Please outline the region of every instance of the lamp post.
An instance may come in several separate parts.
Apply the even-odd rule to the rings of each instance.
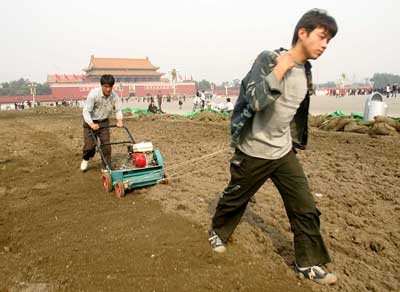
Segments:
[[[176,89],[177,77],[179,71],[174,68],[170,71],[169,71],[171,75],[171,80],[173,88],[173,94],[175,97],[176,93]]]
[[[123,84],[121,80],[119,84],[120,88],[120,95],[122,101],[123,95]]]
[[[225,95],[228,96],[228,91],[229,83],[227,82],[226,81],[224,85],[225,89]]]
[[[33,104],[37,103],[35,101],[36,89],[37,85],[32,82],[29,84],[30,90],[30,92],[32,96]]]

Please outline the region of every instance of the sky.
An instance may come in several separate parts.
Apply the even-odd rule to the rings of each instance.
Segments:
[[[16,1],[2,1],[0,24],[1,29],[0,64],[0,82],[15,80],[21,77],[43,83],[49,74],[59,73],[64,74],[81,73],[88,64],[92,53],[97,57],[141,58],[149,57],[152,63],[160,68],[160,72],[168,73],[174,67],[183,75],[192,76],[196,80],[207,79],[218,84],[224,81],[243,78],[257,55],[264,50],[271,50],[281,47],[289,48],[296,23],[305,12],[313,8],[324,9],[337,20],[339,31],[323,55],[313,63],[314,83],[320,83],[337,80],[343,72],[352,81],[361,81],[377,72],[400,74],[400,0],[345,1],[341,0],[262,1],[248,0],[243,1],[211,0],[182,1],[172,0],[161,1],[81,0],[60,1],[56,0]]]

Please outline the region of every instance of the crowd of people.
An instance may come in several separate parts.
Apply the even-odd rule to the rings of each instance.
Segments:
[[[55,107],[53,106],[76,107],[82,107],[84,101],[80,100],[68,100],[64,99],[60,101],[49,101],[45,102],[37,101],[32,101],[28,100],[21,102],[15,102],[14,105],[14,109],[17,110],[22,110],[31,108],[44,105],[46,106],[50,106]]]
[[[335,88],[317,89],[316,91],[316,95],[321,95],[334,96],[337,98],[345,96],[363,95],[367,95],[372,93],[374,91],[373,88],[369,87],[358,87],[356,88]]]
[[[378,91],[383,94],[385,94],[387,98],[392,97],[397,97],[397,94],[400,94],[400,88],[397,83],[395,84],[387,84],[385,88],[379,88]]]
[[[160,91],[156,96],[155,96],[148,94],[147,96],[143,97],[138,97],[135,99],[139,102],[147,102],[149,103],[148,110],[149,112],[156,113],[165,113],[162,109],[162,104],[165,102],[169,103],[175,101],[177,101],[180,109],[181,109],[184,102],[186,102],[186,95],[180,96],[162,95]],[[156,106],[155,102],[156,100],[157,104]]]
[[[332,88],[316,89],[316,95],[321,95],[334,96],[337,98],[345,96],[364,95],[368,95],[374,92],[378,92],[386,96],[387,98],[392,97],[397,97],[397,94],[400,94],[400,86],[396,83],[394,84],[388,84],[384,87],[380,87],[374,88],[370,87],[336,88]]]
[[[193,98],[192,96],[186,97],[185,95],[181,96],[177,96],[163,95],[160,93],[155,96],[151,95],[147,95],[146,97],[137,97],[136,100],[138,102],[146,102],[149,104],[147,110],[153,113],[164,113],[162,106],[164,102],[170,103],[171,102],[177,102],[179,109],[182,109],[184,103],[189,99],[193,99],[193,104],[192,111],[208,109],[216,110],[222,112],[226,112],[230,113],[233,109],[234,105],[229,97],[226,99],[226,103],[222,102],[218,103],[212,101],[213,94],[207,93],[204,90],[200,92],[198,90]]]

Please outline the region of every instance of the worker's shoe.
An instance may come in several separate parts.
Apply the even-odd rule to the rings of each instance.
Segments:
[[[226,248],[224,243],[220,237],[216,234],[214,230],[211,230],[210,235],[209,242],[210,240],[211,247],[215,252],[222,253],[226,251]]]
[[[80,170],[83,172],[85,172],[87,170],[88,166],[88,161],[83,159],[80,166]]]
[[[300,279],[309,279],[323,285],[332,285],[336,283],[337,279],[336,275],[333,274],[325,271],[322,267],[318,266],[306,267],[299,267],[295,264],[295,271]]]

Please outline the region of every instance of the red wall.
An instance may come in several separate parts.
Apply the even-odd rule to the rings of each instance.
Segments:
[[[173,95],[174,91],[173,89],[173,85],[168,83],[166,84],[137,84],[135,87],[135,95],[138,96],[145,96],[148,94],[153,95],[157,95],[160,91],[162,95]],[[188,83],[186,84],[176,84],[176,95],[194,95],[196,92],[196,88],[194,83]]]
[[[74,99],[86,99],[87,95],[89,94],[90,90],[99,86],[100,85],[75,85],[77,86],[55,87],[51,87],[52,93],[53,96],[57,99],[67,99],[65,100]],[[129,87],[127,86],[123,86],[123,96],[126,97],[129,95]],[[115,85],[113,89],[119,97],[120,95],[121,97],[121,92],[119,86]]]
[[[239,95],[240,90],[238,89],[229,89],[229,87],[227,91],[228,95]],[[214,89],[213,92],[214,94],[219,95],[225,95],[226,93],[225,89]]]
[[[51,87],[52,94],[56,99],[60,100],[64,99],[68,100],[81,99],[85,99],[90,91],[90,90],[99,86],[100,85],[88,84],[84,84],[80,85],[76,85],[62,86],[55,86]],[[135,96],[146,96],[147,94],[156,95],[159,91],[164,95],[173,95],[173,85],[168,83],[140,84],[135,84]],[[194,95],[196,92],[195,83],[180,83],[176,85],[176,95]],[[129,96],[129,86],[123,86],[123,97]],[[121,96],[120,86],[117,83],[114,87],[114,91],[116,92],[118,96]]]

